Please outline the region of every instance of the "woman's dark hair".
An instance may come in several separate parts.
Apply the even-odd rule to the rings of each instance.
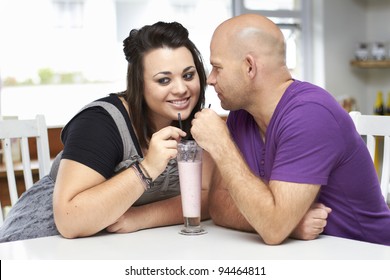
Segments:
[[[175,22],[170,23],[158,22],[152,25],[147,25],[139,29],[135,29],[131,30],[129,36],[123,41],[125,57],[128,62],[127,83],[127,90],[122,93],[129,105],[130,115],[140,143],[141,147],[147,147],[150,139],[152,135],[156,130],[148,116],[148,108],[145,101],[144,94],[144,67],[143,63],[145,54],[151,50],[166,47],[174,49],[181,47],[185,47],[191,52],[200,81],[200,92],[199,99],[188,119],[182,121],[183,129],[187,134],[187,138],[191,138],[190,131],[191,125],[191,121],[194,117],[194,114],[204,106],[205,99],[206,79],[206,74],[201,54],[194,44],[189,38],[188,30],[179,23]],[[178,126],[177,121],[173,121],[172,126]]]

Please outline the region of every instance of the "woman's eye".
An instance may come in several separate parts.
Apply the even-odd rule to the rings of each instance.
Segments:
[[[168,78],[160,78],[162,79],[158,79],[158,83],[161,84],[163,84],[164,85],[169,83],[170,81],[170,79]]]
[[[193,78],[195,74],[194,72],[192,72],[184,74],[183,78],[186,80],[190,80],[193,79]]]

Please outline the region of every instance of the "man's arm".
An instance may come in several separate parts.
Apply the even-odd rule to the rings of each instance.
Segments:
[[[250,170],[238,149],[231,138],[225,122],[217,115],[213,111],[205,109],[201,113],[197,113],[191,131],[193,136],[200,146],[210,153],[215,162],[220,174],[223,174],[223,179],[226,188],[234,203],[239,211],[245,219],[263,239],[266,244],[279,244],[290,235],[313,203],[320,189],[320,185],[299,184],[280,181],[270,181],[268,185],[260,179]],[[215,190],[210,203],[214,203],[214,199],[222,199],[214,197],[218,190]],[[233,209],[229,204],[224,204]],[[225,223],[229,224],[225,219]]]
[[[209,195],[209,207],[210,215],[213,221],[217,225],[239,230],[250,232],[255,232],[254,228],[247,221],[236,206],[226,188],[224,188],[224,183],[217,169],[213,176],[213,180]],[[326,225],[328,215],[331,211],[331,209],[320,203],[314,203],[306,213],[292,232],[289,237],[302,240],[312,240],[318,237],[323,231]]]
[[[254,232],[253,228],[243,216],[237,208],[228,191],[225,187],[219,171],[220,170],[216,169],[213,175],[212,185],[209,192],[209,212],[212,219],[214,223],[221,226],[250,232]]]

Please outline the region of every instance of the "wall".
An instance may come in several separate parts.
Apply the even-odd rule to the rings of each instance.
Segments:
[[[390,27],[389,23],[390,13],[390,1],[386,0],[369,0],[368,3],[369,3],[367,13],[367,41],[372,42],[378,41],[381,42],[386,42],[389,51],[390,45],[389,46],[390,39]],[[368,78],[366,92],[368,99],[367,106],[368,106],[367,110],[372,110],[374,103],[376,94],[378,90],[382,90],[386,99],[387,99],[387,94],[390,90],[390,69],[372,69],[368,70],[366,74]]]
[[[337,98],[344,96],[353,96],[358,102],[359,110],[366,114],[371,114],[377,90],[382,90],[386,95],[390,88],[390,69],[357,69],[350,66],[350,61],[359,42],[390,41],[390,26],[387,21],[390,17],[390,1],[376,0],[314,0],[314,26],[321,26],[315,30],[314,54],[315,52],[314,67],[317,71],[314,82],[324,87],[329,91]]]
[[[321,26],[316,31],[323,34],[315,34],[316,41],[314,47],[322,46],[322,52],[314,50],[315,56],[314,67],[318,73],[316,75],[316,82],[320,82],[329,92],[337,98],[345,96],[350,96],[356,98],[360,111],[365,111],[364,105],[367,101],[366,92],[366,85],[367,79],[364,74],[356,73],[354,69],[350,66],[349,61],[353,58],[353,54],[357,43],[365,39],[367,31],[366,1],[362,0],[315,0],[314,11],[314,22],[315,26]],[[316,64],[316,60],[322,63],[317,68]]]

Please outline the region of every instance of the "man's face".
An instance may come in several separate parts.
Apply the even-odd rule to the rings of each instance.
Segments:
[[[233,53],[232,49],[229,45],[229,43],[225,36],[220,36],[220,32],[215,34],[214,33],[210,46],[210,64],[212,65],[212,69],[208,77],[207,82],[208,84],[213,86],[221,102],[221,107],[226,110],[236,110],[241,108],[242,89],[244,85],[242,78],[242,60],[240,60],[238,56]]]

